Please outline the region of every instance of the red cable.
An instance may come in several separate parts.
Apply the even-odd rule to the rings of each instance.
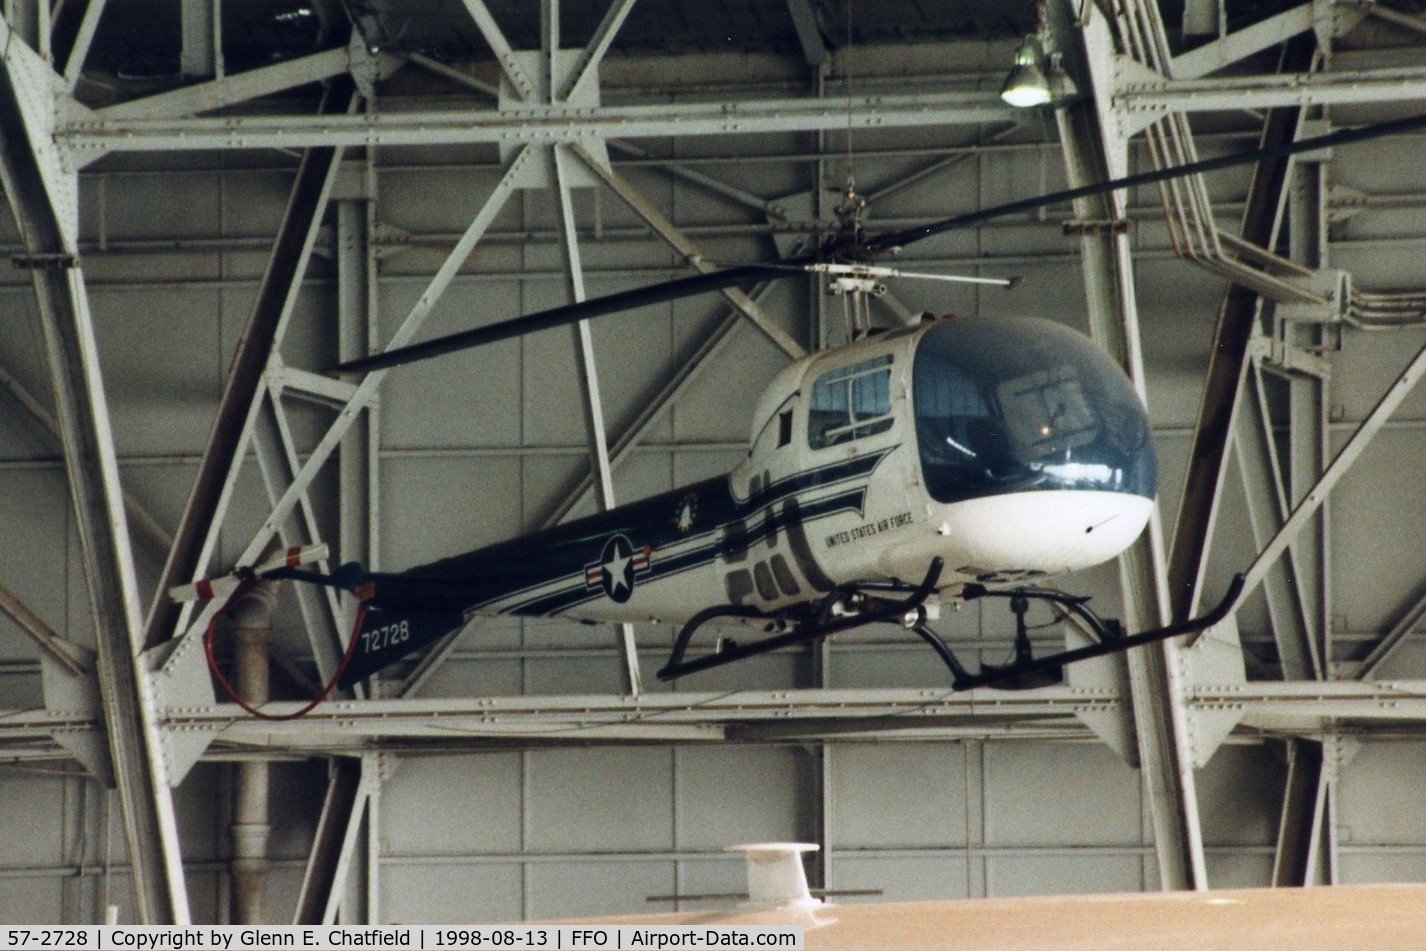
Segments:
[[[217,664],[214,652],[214,634],[219,618],[229,613],[239,600],[255,586],[256,581],[248,581],[239,587],[220,610],[211,618],[204,637],[204,648],[210,671],[231,699],[251,716],[270,721],[285,721],[297,719],[309,713],[329,697],[347,668],[352,657],[366,611],[366,602],[359,603],[352,634],[338,668],[319,695],[294,713],[279,715],[265,713],[254,707],[239,695]]]

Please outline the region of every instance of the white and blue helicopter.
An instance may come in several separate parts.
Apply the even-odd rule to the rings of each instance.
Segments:
[[[949,668],[954,688],[1041,686],[1059,681],[1063,665],[1213,626],[1231,612],[1243,584],[1237,578],[1217,606],[1200,618],[1130,635],[1093,613],[1081,598],[1041,585],[1045,579],[1110,561],[1136,540],[1150,519],[1156,492],[1155,454],[1146,410],[1122,369],[1085,336],[1052,321],[1030,317],[926,318],[917,324],[875,334],[799,359],[776,374],[756,405],[747,458],[729,473],[554,527],[400,572],[370,572],[352,562],[329,574],[300,567],[322,554],[294,549],[270,563],[174,590],[178,599],[226,597],[244,582],[279,578],[351,591],[361,605],[337,686],[353,685],[484,614],[680,625],[660,678],[671,679],[873,623],[899,624],[927,641]],[[813,271],[866,280],[891,272],[874,262],[913,241],[996,217],[1094,194],[1422,127],[1426,116],[1413,116],[1028,199],[870,238],[851,214],[815,254],[768,264],[744,265],[576,303],[348,362],[334,372],[367,372],[703,292]],[[1016,620],[1013,662],[971,672],[929,624],[944,603],[1005,597]],[[1086,647],[1034,657],[1024,615],[1034,600],[1080,618],[1098,639]],[[689,653],[694,635],[705,626],[747,630],[750,641],[719,637],[713,650]]]
[[[352,589],[367,607],[343,682],[356,681],[479,614],[682,625],[662,677],[669,678],[877,621],[902,624],[931,640],[963,686],[971,676],[926,623],[944,598],[983,596],[1006,585],[1023,597],[1048,597],[1087,615],[1081,601],[1027,583],[1091,566],[1115,557],[1141,534],[1155,501],[1155,457],[1147,416],[1131,384],[1111,359],[1082,335],[1052,322],[1031,318],[947,318],[871,336],[794,362],[777,374],[757,403],[748,456],[729,473],[543,531],[398,573],[367,573],[352,567],[328,576],[285,567],[268,574]],[[726,627],[730,622],[753,626],[759,636],[744,644],[723,639],[718,650],[685,659],[692,635],[705,624]]]

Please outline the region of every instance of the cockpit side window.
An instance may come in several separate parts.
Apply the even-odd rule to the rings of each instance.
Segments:
[[[808,438],[810,447],[814,449],[826,448],[889,430],[894,422],[891,413],[891,355],[884,355],[866,361],[832,370],[819,377],[813,384],[809,409]]]
[[[792,438],[792,425],[797,399],[795,394],[785,401],[772,415],[762,427],[752,445],[750,452],[751,456],[761,457],[790,443]]]
[[[794,412],[791,408],[778,412],[778,425],[777,446],[780,448],[791,443],[792,439]]]

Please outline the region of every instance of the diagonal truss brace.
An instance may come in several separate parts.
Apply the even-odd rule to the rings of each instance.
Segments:
[[[1310,521],[1340,479],[1345,475],[1399,406],[1412,391],[1426,369],[1426,347],[1422,347],[1409,363],[1357,429],[1272,539],[1263,549],[1245,575],[1244,597],[1263,581],[1272,566]]]
[[[586,320],[577,323],[573,329],[579,360],[579,370],[593,471],[597,477],[598,497],[601,508],[607,510],[616,504],[608,442],[590,323]],[[572,300],[578,304],[586,298],[582,264],[576,232],[572,188],[568,167],[574,160],[563,147],[556,147],[553,155],[558,195],[561,247],[569,280]],[[636,696],[642,693],[641,673],[636,650],[634,629],[631,623],[618,624],[620,645],[624,661],[623,676],[627,692]]]
[[[98,119],[134,118],[139,119],[178,118],[234,105],[308,84],[322,82],[348,73],[355,74],[374,64],[382,73],[392,71],[398,61],[390,56],[372,57],[359,42],[346,47],[328,50],[297,59],[251,70],[208,82],[198,83],[105,107],[94,112]]]
[[[576,143],[572,148],[590,170],[595,174],[691,265],[704,274],[717,269],[717,265],[707,260],[696,245],[683,234],[642,196],[621,176],[588,152],[581,144]],[[723,289],[724,296],[779,348],[794,360],[806,355],[806,350],[777,326],[771,319],[746,293],[736,289]]]

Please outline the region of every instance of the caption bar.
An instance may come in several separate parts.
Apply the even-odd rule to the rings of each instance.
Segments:
[[[369,949],[417,949],[421,951],[487,951],[671,951],[675,949],[777,949],[795,951],[803,949],[804,929],[800,926],[645,926],[623,925],[589,926],[478,926],[456,927],[414,926],[357,927],[321,926],[109,926],[33,927],[0,926],[0,951],[256,951],[260,949],[296,949],[300,951],[365,951]]]

